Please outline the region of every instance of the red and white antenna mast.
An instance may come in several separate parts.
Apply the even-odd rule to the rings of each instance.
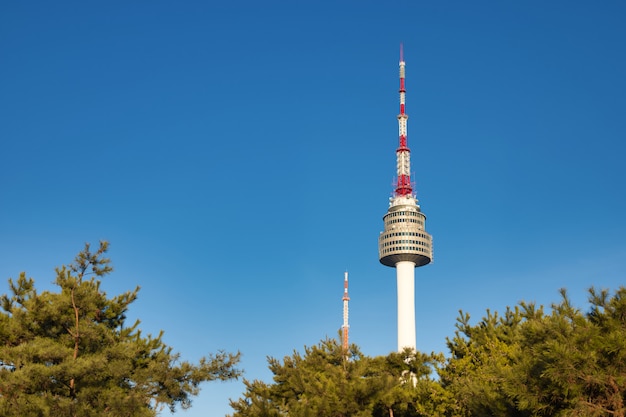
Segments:
[[[410,172],[410,151],[407,144],[407,124],[408,116],[405,112],[405,63],[403,57],[403,48],[401,43],[400,48],[399,75],[400,79],[399,97],[400,95],[400,114],[397,116],[399,125],[399,146],[396,151],[397,159],[397,180],[395,190],[395,196],[401,196],[412,195],[413,191],[411,183]]]
[[[344,352],[347,352],[349,347],[349,335],[348,312],[348,303],[350,299],[348,295],[348,273],[347,270],[344,274],[344,292],[342,300],[343,300],[343,314],[342,337],[342,347]]]

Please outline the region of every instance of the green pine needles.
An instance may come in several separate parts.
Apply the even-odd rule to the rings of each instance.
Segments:
[[[200,382],[237,378],[241,372],[235,367],[240,355],[220,352],[201,359],[198,364],[181,361],[179,355],[162,341],[162,333],[157,336],[143,335],[138,327],[138,321],[131,325],[126,324],[126,313],[131,303],[136,300],[139,288],[110,298],[100,288],[100,279],[113,271],[109,260],[106,256],[108,242],[100,242],[99,249],[92,251],[89,244],[77,255],[73,263],[56,269],[56,284],[58,292],[36,292],[34,280],[22,273],[17,280],[9,279],[10,294],[0,296],[0,415],[7,417],[39,416],[43,417],[154,416],[166,406],[172,410],[179,406],[186,409],[191,403],[191,397],[198,394]]]
[[[345,351],[337,340],[328,339],[282,359],[268,358],[274,381],[244,380],[245,391],[240,399],[231,401],[234,417],[524,417],[555,416],[626,417],[626,287],[614,291],[589,289],[589,307],[586,312],[574,307],[563,289],[560,301],[547,309],[524,301],[500,314],[489,311],[474,325],[467,314],[460,312],[455,335],[447,340],[449,355],[408,351],[375,357],[364,356],[355,344]],[[110,298],[100,288],[100,279],[112,272],[105,241],[94,252],[87,244],[71,264],[56,269],[56,291],[37,292],[34,281],[22,273],[17,280],[9,279],[9,294],[0,296],[0,417],[152,417],[164,409],[188,408],[202,381],[237,379],[239,354],[220,352],[201,359],[195,364],[180,360],[180,356],[162,341],[162,335],[142,335],[137,323],[125,323],[129,306],[136,300],[139,288]]]
[[[561,290],[561,301],[550,306],[549,313],[531,303],[522,302],[501,314],[489,311],[477,324],[471,324],[469,314],[460,312],[454,337],[447,339],[449,356],[407,351],[373,358],[365,356],[353,345],[347,355],[336,340],[327,340],[280,360],[269,358],[269,368],[274,375],[272,383],[244,380],[246,391],[238,401],[231,401],[234,417],[463,417],[626,417],[626,288],[621,287],[612,295],[607,291],[589,290],[590,310],[586,313],[573,306],[565,291]]]

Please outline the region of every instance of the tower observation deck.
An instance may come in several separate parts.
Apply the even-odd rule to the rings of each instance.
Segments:
[[[397,263],[403,261],[412,262],[416,268],[430,263],[432,259],[432,237],[425,230],[426,217],[421,211],[415,196],[392,197],[388,211],[383,217],[384,223],[384,230],[379,237],[379,256],[381,264],[395,268]]]
[[[429,264],[432,259],[432,236],[425,230],[426,216],[422,212],[415,194],[410,176],[410,152],[407,142],[407,124],[408,116],[405,112],[405,65],[401,48],[400,57],[400,113],[397,118],[399,123],[399,146],[396,151],[397,165],[397,176],[394,194],[390,199],[389,209],[383,217],[384,223],[384,230],[379,237],[379,260],[383,265],[396,268],[398,300],[398,351],[402,351],[406,346],[416,350],[415,321],[415,309],[414,268]]]

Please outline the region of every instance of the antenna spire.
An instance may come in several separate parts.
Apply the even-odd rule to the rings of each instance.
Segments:
[[[349,348],[349,335],[348,312],[348,303],[350,299],[348,295],[348,273],[347,270],[344,274],[344,291],[342,301],[343,299],[343,314],[342,337],[342,347],[344,352],[347,352]]]
[[[395,192],[395,196],[402,196],[413,195],[413,192],[410,175],[410,151],[407,144],[407,124],[408,116],[405,112],[405,96],[406,92],[405,85],[405,64],[403,56],[403,45],[400,43],[400,55],[399,70],[400,86],[399,90],[400,102],[400,114],[397,116],[399,125],[399,146],[396,151],[397,159],[397,178]]]

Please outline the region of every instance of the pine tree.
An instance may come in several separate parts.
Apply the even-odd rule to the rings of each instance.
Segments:
[[[586,314],[573,306],[567,296],[565,289],[561,291],[562,301],[552,305],[552,314],[544,316],[528,316],[522,330],[523,337],[520,346],[520,354],[516,357],[511,370],[511,378],[506,384],[507,391],[518,403],[520,409],[530,410],[536,416],[605,416],[626,417],[626,288],[621,286],[611,298],[608,291],[591,288],[589,299],[592,308]]]
[[[468,315],[461,313],[455,337],[447,342],[452,355],[440,373],[443,387],[456,398],[460,411],[455,415],[515,417],[536,416],[601,416],[626,417],[626,288],[620,287],[612,298],[607,291],[590,290],[590,311],[585,313],[572,305],[565,291],[561,290],[562,302],[552,304],[549,313],[531,303],[522,302],[513,309],[507,308],[504,316],[489,312],[477,325],[470,325]]]
[[[269,357],[269,368],[273,374],[273,383],[244,380],[246,391],[243,397],[230,403],[235,411],[233,417],[434,417],[447,415],[452,398],[445,393],[438,383],[429,377],[434,363],[444,360],[437,355],[427,355],[410,351],[372,358],[363,355],[356,345],[352,345],[347,355],[338,340],[326,339],[313,347],[305,347],[304,354],[294,351],[293,356],[286,356],[282,361]]]
[[[200,382],[237,378],[241,373],[235,367],[240,355],[220,352],[201,359],[197,365],[180,360],[180,356],[162,341],[162,331],[158,336],[144,335],[138,327],[139,321],[127,326],[126,314],[130,305],[136,300],[139,288],[111,298],[100,288],[101,279],[113,270],[107,257],[108,242],[100,242],[99,248],[92,252],[88,243],[70,265],[57,268],[55,283],[60,292],[45,291],[38,293],[33,279],[22,273],[17,280],[9,279],[10,294],[0,296],[0,415],[7,417],[39,416],[44,417],[89,417],[93,416],[130,417],[156,416],[165,406],[173,410],[178,406],[186,409],[191,403],[191,397],[198,394]]]

